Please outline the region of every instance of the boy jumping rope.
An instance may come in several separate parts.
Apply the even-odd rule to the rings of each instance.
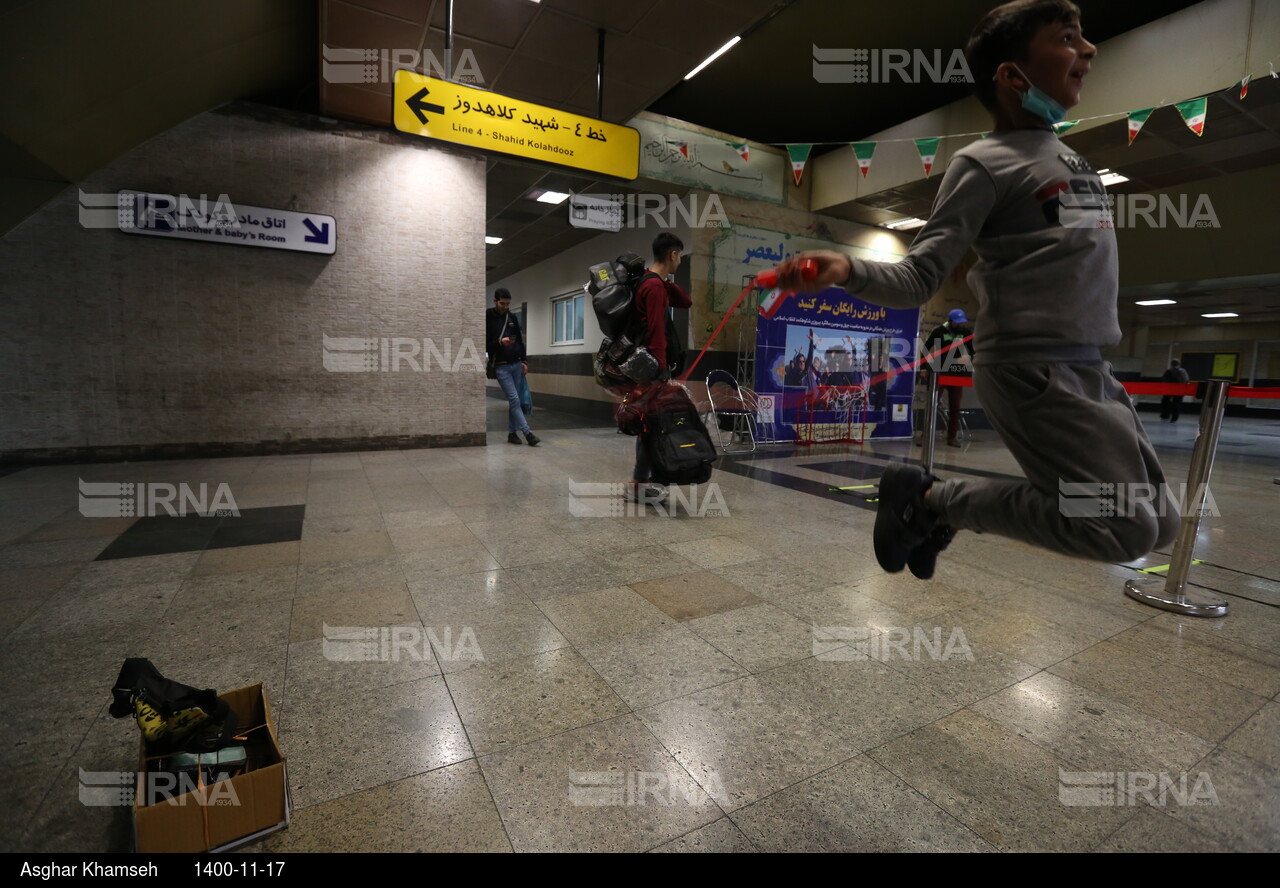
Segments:
[[[893,462],[882,476],[873,545],[879,565],[894,574],[907,565],[917,578],[932,578],[937,556],[961,528],[1000,535],[1084,559],[1130,561],[1174,540],[1180,516],[1169,504],[1162,468],[1128,397],[1100,353],[1122,339],[1117,317],[1118,272],[1115,230],[1100,214],[1081,228],[1080,217],[1058,212],[1078,195],[1094,206],[1105,190],[1090,163],[1058,140],[1052,128],[1076,104],[1097,49],[1082,36],[1079,8],[1067,0],[1017,0],[992,10],[975,28],[965,49],[975,93],[994,119],[992,134],[957,151],[949,164],[930,217],[904,259],[895,263],[868,262],[825,250],[803,253],[778,266],[779,287],[812,292],[835,284],[869,302],[901,309],[926,303],[971,245],[980,258],[967,277],[981,304],[976,326],[974,387],[988,417],[1026,476],[1026,481],[941,480],[914,466]],[[1120,508],[1114,516],[1068,517],[1058,507],[1061,482],[1099,484],[1101,494],[1143,490],[1152,507]],[[803,278],[798,263],[807,258],[818,262],[817,278]]]

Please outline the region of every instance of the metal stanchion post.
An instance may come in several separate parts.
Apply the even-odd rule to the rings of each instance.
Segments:
[[[1224,413],[1230,382],[1212,379],[1207,385],[1201,412],[1197,438],[1191,460],[1187,490],[1178,534],[1173,547],[1171,563],[1166,580],[1128,580],[1125,585],[1125,593],[1131,598],[1158,608],[1194,616],[1219,617],[1227,615],[1228,603],[1224,599],[1206,596],[1189,597],[1186,590],[1188,576]],[[1169,501],[1162,497],[1162,508]]]
[[[926,397],[923,446],[922,451],[922,465],[926,473],[932,473],[935,454],[937,414],[938,382],[936,372],[931,370],[928,375],[926,391]]]

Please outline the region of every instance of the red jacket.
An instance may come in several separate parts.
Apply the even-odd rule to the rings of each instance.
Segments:
[[[679,308],[691,308],[691,298],[676,284],[657,278],[649,278],[640,285],[636,292],[635,300],[637,307],[645,319],[646,330],[642,342],[663,368],[671,363],[667,360],[666,313],[668,306]]]

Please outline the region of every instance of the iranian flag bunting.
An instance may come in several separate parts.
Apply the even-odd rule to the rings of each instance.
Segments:
[[[1190,129],[1198,136],[1202,136],[1204,127],[1207,108],[1207,97],[1201,97],[1186,102],[1178,103],[1175,106]]]
[[[856,142],[850,144],[855,154],[859,167],[864,179],[867,177],[876,145],[876,142]]]
[[[796,186],[800,185],[803,170],[812,149],[812,144],[788,144],[786,147],[792,166],[794,179]]]
[[[935,161],[938,146],[940,143],[940,138],[933,138],[915,139],[914,141],[922,162],[926,177],[930,175],[931,169]]]
[[[1155,107],[1132,111],[1128,112],[1128,131],[1129,137],[1128,144],[1131,145],[1145,123],[1155,109]]]

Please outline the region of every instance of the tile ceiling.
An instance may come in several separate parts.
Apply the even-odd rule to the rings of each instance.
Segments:
[[[603,118],[622,123],[646,107],[739,135],[773,139],[762,120],[809,120],[822,91],[814,89],[808,47],[825,39],[829,45],[878,45],[869,28],[874,24],[890,45],[944,45],[936,29],[953,20],[971,20],[991,2],[957,0],[961,9],[925,16],[918,0],[881,6],[874,23],[864,18],[845,0],[510,0],[454,0],[455,60],[470,49],[485,89],[595,117],[597,28],[606,29]],[[1267,79],[1253,83],[1245,105],[1219,95],[1210,99],[1205,136],[1196,138],[1173,112],[1154,115],[1130,148],[1124,119],[1063,138],[1098,166],[1119,169],[1132,180],[1110,191],[1150,191],[1280,162],[1280,82]],[[488,163],[487,232],[505,239],[487,250],[488,281],[497,280],[595,235],[568,226],[566,205],[541,204],[526,198],[534,188],[573,192],[629,193],[644,190],[680,191],[667,184],[629,183],[578,175],[567,169],[494,157]],[[320,0],[319,42],[330,47],[403,50],[443,57],[444,0]],[[1199,312],[1247,298],[1251,320],[1280,320],[1280,281],[1263,280],[1248,288],[1217,281],[1179,293],[1177,310],[1161,317],[1189,323]],[[829,215],[879,225],[905,215],[927,217],[941,177],[932,176],[822,211]],[[340,84],[320,80],[321,114],[383,126],[390,126],[390,83]],[[1098,38],[1131,29],[1189,4],[1178,0],[1141,0],[1121,5],[1079,0],[1091,35]],[[955,100],[955,94],[935,97],[886,85],[876,104],[859,111],[864,124],[876,112],[876,130]],[[744,38],[735,50],[694,81],[682,82],[685,73],[735,34]],[[867,134],[843,122],[839,131],[852,139]],[[738,107],[748,92],[759,100],[748,108]],[[784,53],[789,41],[806,50]]]
[[[788,4],[790,0],[533,0],[454,0],[454,57],[456,66],[464,50],[472,51],[482,86],[498,93],[596,117],[597,28],[606,30],[602,117],[613,122],[626,122],[679,82],[687,72],[735,35],[744,34]],[[505,239],[487,250],[487,280],[495,281],[598,234],[568,226],[567,206],[538,203],[525,197],[534,188],[579,193],[631,193],[646,189],[644,184],[576,175],[567,169],[494,157],[488,163],[487,233]],[[320,43],[327,47],[402,50],[443,61],[445,0],[321,0]],[[383,126],[391,126],[391,83],[348,84],[328,83],[322,76],[319,90],[322,114]],[[681,193],[685,190],[662,184],[662,193]]]
[[[562,0],[454,0],[454,62],[465,49],[473,53],[483,87],[510,96],[592,116],[596,114],[597,28],[606,30],[603,119],[624,123],[681,80],[686,73],[729,39],[748,30],[782,4],[773,0]],[[445,0],[321,0],[320,43],[329,47],[415,51],[443,59]],[[390,125],[391,83],[337,84],[321,81],[322,113],[380,125]]]

